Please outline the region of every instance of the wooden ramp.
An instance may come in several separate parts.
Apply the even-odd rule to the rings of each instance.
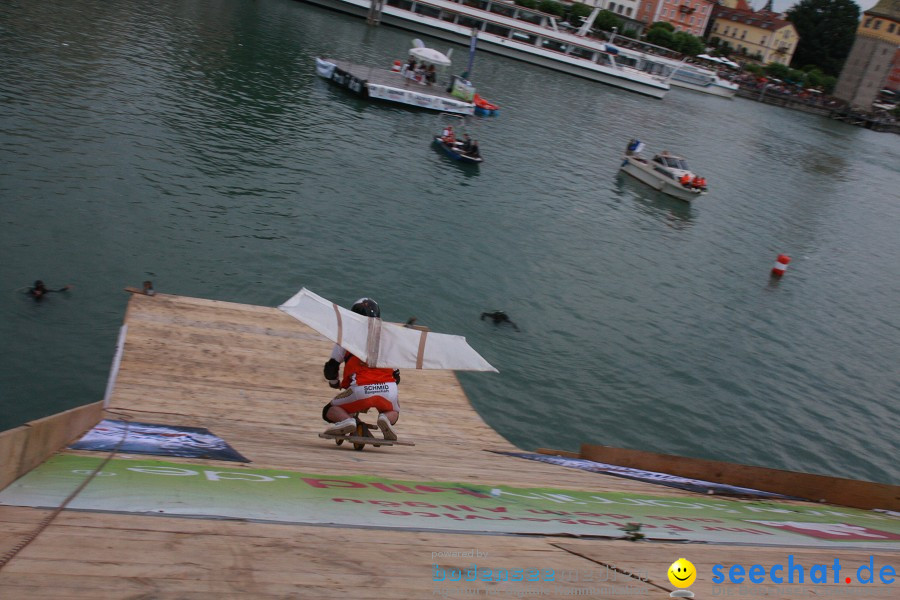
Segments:
[[[408,598],[535,595],[536,587],[513,582],[435,582],[434,567],[465,570],[472,564],[493,569],[555,569],[555,587],[545,584],[540,596],[636,596],[665,599],[673,588],[665,576],[665,567],[683,555],[705,565],[694,588],[700,598],[714,595],[708,565],[714,562],[785,563],[786,549],[756,547],[751,555],[736,547],[584,540],[555,536],[479,535],[427,531],[285,524],[103,512],[0,506],[0,598]],[[323,428],[321,409],[334,393],[323,381],[322,368],[333,344],[277,309],[157,294],[133,296],[127,309],[124,351],[106,418],[208,428],[261,468],[339,475],[375,475],[397,479],[649,494],[694,498],[697,494],[485,452],[489,450],[518,450],[486,425],[472,408],[453,373],[403,371],[401,387],[402,416],[396,431],[416,443],[416,447],[367,448],[361,453],[316,437]],[[826,555],[862,563],[870,553],[793,549],[794,559],[811,564]],[[893,588],[866,589],[868,598],[894,598]],[[223,462],[167,458],[169,462],[203,463],[222,468]],[[900,567],[900,554],[883,552],[878,557]],[[68,455],[97,455],[64,449]]]
[[[278,309],[164,295],[148,296],[134,295],[128,308],[126,345],[108,410],[142,421],[209,428],[254,462],[254,466],[316,473],[378,475],[400,479],[485,482],[530,487],[548,486],[607,491],[659,492],[659,487],[637,482],[599,477],[540,463],[489,455],[483,449],[518,450],[493,430],[475,413],[453,372],[403,370],[400,388],[401,416],[396,428],[399,435],[416,443],[415,448],[370,448],[358,453],[316,437],[325,427],[320,410],[336,394],[323,379],[322,368],[334,344]]]

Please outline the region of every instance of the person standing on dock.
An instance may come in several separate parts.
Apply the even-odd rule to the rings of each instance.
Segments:
[[[323,372],[331,387],[343,390],[323,408],[322,415],[324,420],[332,424],[326,429],[325,434],[332,435],[350,435],[356,430],[356,419],[352,416],[374,407],[379,413],[377,424],[386,440],[397,440],[393,427],[399,417],[398,385],[400,380],[399,370],[387,368],[373,368],[341,346],[336,344],[329,359],[325,364]],[[372,318],[380,318],[380,308],[376,302],[369,298],[360,298],[351,308],[352,312]],[[344,363],[343,378],[339,379],[340,365]]]

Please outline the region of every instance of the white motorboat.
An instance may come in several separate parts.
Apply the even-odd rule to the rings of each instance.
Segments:
[[[592,18],[579,31],[578,35],[563,30],[557,22],[557,17],[500,0],[385,0],[378,21],[469,46],[474,31],[477,36],[481,49],[661,99],[670,88],[668,79],[672,69],[670,65],[647,53],[620,64],[618,48],[604,42],[584,35],[589,29]],[[305,0],[308,2],[363,17],[370,17],[371,0]]]
[[[686,160],[667,151],[654,155],[652,159],[648,159],[640,155],[645,145],[638,140],[632,140],[628,146],[620,170],[661,192],[676,198],[689,202],[707,193],[707,188],[705,179],[694,174],[688,166]]]

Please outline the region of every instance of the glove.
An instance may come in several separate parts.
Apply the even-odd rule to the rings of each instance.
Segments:
[[[397,385],[398,384],[399,386],[400,380],[400,373],[398,369],[395,369],[392,374],[394,379]]]
[[[336,379],[332,380],[328,380],[328,383],[330,387],[336,389],[340,388],[340,381]]]

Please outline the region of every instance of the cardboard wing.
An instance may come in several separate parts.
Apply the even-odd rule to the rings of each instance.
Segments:
[[[464,337],[418,330],[384,322],[380,319],[356,314],[304,288],[278,308],[302,322],[363,360],[371,367],[487,371],[498,372],[467,343]]]

